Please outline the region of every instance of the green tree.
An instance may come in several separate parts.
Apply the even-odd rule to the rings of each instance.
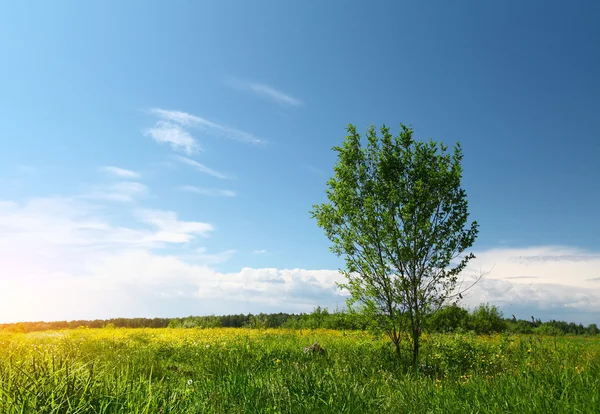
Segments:
[[[351,295],[349,305],[360,302],[362,310],[370,315],[389,336],[399,355],[402,330],[408,330],[412,336],[413,364],[417,364],[420,337],[425,316],[442,305],[455,294],[459,284],[458,275],[475,255],[462,253],[472,246],[478,234],[478,223],[474,222],[467,226],[468,216],[467,196],[461,185],[463,155],[460,144],[456,144],[452,156],[442,143],[414,141],[412,129],[401,124],[400,136],[393,137],[388,127],[382,126],[380,139],[374,126],[368,128],[366,146],[361,145],[361,137],[353,125],[348,125],[346,138],[342,145],[333,148],[338,157],[333,176],[327,183],[328,202],[313,206],[311,213],[332,243],[331,251],[345,258],[346,268],[342,270],[348,282],[340,286],[347,288]]]
[[[267,315],[260,313],[262,314],[256,315],[250,315],[249,320],[245,325],[249,328],[256,329],[265,329],[269,327],[269,322],[267,316]]]
[[[473,310],[471,317],[471,328],[479,334],[488,334],[496,332],[502,332],[507,329],[507,324],[503,317],[503,314],[495,304],[491,306],[487,303],[485,304],[481,304]]]
[[[451,304],[453,305],[443,307],[431,315],[427,322],[429,330],[437,332],[455,332],[461,330],[465,330],[468,328],[470,316],[468,310],[461,307],[456,304]]]

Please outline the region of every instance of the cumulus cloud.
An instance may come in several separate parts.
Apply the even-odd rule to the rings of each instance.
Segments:
[[[336,271],[316,270],[243,269],[239,272],[221,273],[211,267],[228,261],[236,254],[235,250],[211,252],[204,248],[163,249],[170,246],[185,246],[214,232],[214,226],[208,223],[181,220],[175,212],[146,209],[135,210],[127,226],[117,225],[103,216],[104,210],[92,200],[73,197],[33,198],[25,203],[0,202],[0,285],[0,321],[73,319],[80,318],[106,318],[116,316],[152,316],[166,313],[172,316],[202,313],[263,310],[280,306],[283,310],[308,311],[318,304],[335,304],[343,301],[333,282],[341,277]],[[222,308],[224,302],[235,307]]]
[[[497,305],[507,313],[534,312],[541,316],[560,318],[560,315],[571,314],[576,308],[582,321],[590,321],[593,314],[600,312],[600,286],[592,281],[600,273],[600,258],[598,253],[565,246],[537,246],[526,248],[502,248],[476,252],[477,257],[466,270],[465,286],[482,271],[491,270],[482,280],[465,294],[465,304],[473,307],[486,302]],[[523,317],[529,318],[530,314]]]
[[[121,178],[133,179],[140,178],[140,174],[134,171],[114,166],[105,166],[100,169],[104,172],[108,174],[116,177]]]
[[[178,190],[186,192],[189,192],[202,195],[207,196],[236,197],[236,193],[230,190],[210,188],[202,188],[194,186],[185,185],[178,187]]]
[[[524,276],[537,279],[541,283],[550,283],[560,285],[569,285],[584,288],[593,288],[592,284],[587,279],[599,276],[600,255],[596,252],[565,246],[536,246],[524,248],[502,248],[492,249],[475,253],[477,257],[472,263],[469,271],[473,272],[476,268],[487,269],[494,269],[485,279],[505,279],[509,277]],[[523,280],[513,279],[513,283],[528,284],[532,281],[522,277]]]
[[[195,244],[217,230],[211,223],[183,220],[175,212],[149,209],[135,209],[127,225],[108,220],[97,200],[69,197],[34,198],[22,203],[7,201],[0,203],[0,321],[72,319],[147,316],[182,316],[197,314],[279,311],[295,312],[310,311],[316,306],[343,307],[346,295],[335,285],[344,279],[337,270],[315,269],[242,268],[238,271],[220,272],[218,266],[231,260],[237,252],[233,249],[212,252]],[[533,315],[543,319],[554,318],[593,323],[600,312],[600,260],[595,252],[559,246],[540,246],[528,248],[502,248],[476,252],[477,258],[463,275],[467,286],[481,270],[493,270],[465,294],[465,304],[472,307],[484,302],[499,305],[509,317],[511,312],[525,319]]]

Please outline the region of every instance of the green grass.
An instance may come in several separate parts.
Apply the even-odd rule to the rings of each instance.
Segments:
[[[71,331],[24,334],[0,333],[0,413],[368,413],[372,412],[457,413],[479,412],[556,413],[600,412],[600,341],[591,337],[543,337],[498,335],[489,337],[466,335],[425,335],[419,373],[409,367],[408,343],[405,358],[397,359],[387,341],[362,332],[225,329],[81,329]],[[301,350],[317,339],[327,351],[326,355],[307,355]]]

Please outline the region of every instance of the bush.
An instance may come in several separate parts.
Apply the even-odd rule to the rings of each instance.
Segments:
[[[547,324],[543,324],[540,326],[532,329],[532,332],[539,335],[545,335],[552,336],[563,335],[563,331],[558,328],[554,326]]]
[[[533,329],[530,322],[523,320],[517,320],[519,321],[509,323],[508,326],[508,330],[510,333],[519,334],[529,334],[533,333]]]
[[[429,330],[433,332],[445,333],[446,332],[460,332],[466,330],[469,325],[469,312],[465,309],[454,304],[452,305],[443,307],[429,317],[426,325]]]
[[[488,303],[482,304],[475,308],[471,315],[471,324],[470,328],[479,334],[488,334],[502,332],[507,329],[507,324],[503,317],[502,312],[494,305],[490,307]]]

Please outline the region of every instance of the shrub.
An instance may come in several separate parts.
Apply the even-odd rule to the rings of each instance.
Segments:
[[[471,329],[480,334],[485,334],[496,333],[504,331],[507,327],[506,321],[503,318],[502,312],[494,304],[490,307],[488,303],[482,304],[475,308],[471,315]]]

